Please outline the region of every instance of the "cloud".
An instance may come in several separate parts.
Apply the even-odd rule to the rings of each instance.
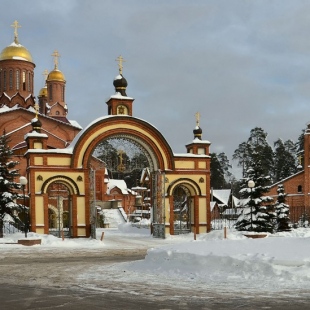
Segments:
[[[195,112],[200,111],[203,138],[212,141],[211,152],[225,152],[229,158],[240,143],[247,139],[252,128],[258,126],[268,131],[270,145],[278,138],[296,140],[310,118],[309,89],[310,43],[308,36],[310,3],[300,0],[251,1],[247,0],[171,1],[103,1],[97,0],[87,1],[71,0],[50,2],[35,0],[28,2],[16,0],[3,0],[6,12],[0,22],[1,31],[0,42],[3,48],[13,41],[13,30],[10,26],[16,18],[21,24],[20,40],[31,52],[36,64],[35,79],[37,93],[44,84],[42,71],[53,68],[52,52],[57,49],[61,55],[59,67],[67,78],[66,99],[69,109],[69,119],[76,119],[83,127],[99,116],[107,114],[106,99],[114,93],[113,80],[118,73],[116,58],[120,54],[125,58],[124,75],[128,82],[127,94],[135,98],[134,115],[152,123],[161,131],[176,153],[185,151],[185,146],[193,137],[192,131],[195,125]]]

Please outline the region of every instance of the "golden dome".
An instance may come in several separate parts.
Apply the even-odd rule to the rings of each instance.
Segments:
[[[0,60],[10,60],[8,59],[21,60],[25,61],[34,62],[30,53],[25,47],[18,43],[14,42],[10,45],[3,49],[0,55]]]
[[[47,86],[45,86],[42,88],[41,89],[39,93],[38,97],[47,97]]]
[[[57,69],[54,69],[54,70],[50,72],[47,78],[47,81],[64,81],[65,83],[65,78],[62,72]]]

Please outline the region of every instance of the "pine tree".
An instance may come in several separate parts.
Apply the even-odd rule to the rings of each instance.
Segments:
[[[273,170],[274,165],[273,160],[273,151],[267,140],[267,134],[261,127],[256,127],[250,131],[250,136],[246,142],[241,143],[235,151],[233,155],[233,159],[238,161],[238,166],[242,167],[243,175],[245,175],[245,173],[252,165],[254,158],[260,160],[262,165],[263,170],[265,175],[273,176]]]
[[[290,176],[295,173],[296,173],[297,169],[296,154],[296,145],[290,140],[288,140],[284,142],[280,139],[278,139],[274,144],[275,148],[274,155],[274,181],[276,182],[286,178]]]
[[[265,171],[260,158],[260,154],[252,152],[252,167],[246,171],[246,175],[243,179],[242,187],[240,191],[240,195],[243,207],[242,212],[235,225],[235,228],[240,231],[267,232],[273,232],[273,222],[274,214],[268,210],[269,206],[267,205],[273,200],[268,196],[262,196],[269,190],[270,176],[265,175]],[[249,188],[248,183],[251,179],[255,184],[253,188]]]
[[[224,172],[219,161],[216,153],[211,153],[210,156],[211,156],[210,171],[211,176],[210,177],[211,180],[210,181],[211,187],[217,189],[221,189],[225,187],[225,179]]]
[[[3,225],[5,221],[9,221],[15,223],[19,222],[18,213],[22,208],[22,206],[16,203],[16,199],[22,197],[16,191],[21,188],[20,184],[15,182],[14,180],[19,174],[17,169],[14,168],[18,165],[18,162],[11,160],[13,153],[8,144],[9,141],[4,132],[2,136],[0,136],[0,238],[4,237],[3,236]]]
[[[278,195],[277,201],[274,206],[275,211],[276,215],[276,229],[278,232],[281,231],[290,231],[291,229],[289,215],[289,206],[285,203],[285,199],[286,195],[284,190],[284,186],[281,184],[279,184],[277,189]]]

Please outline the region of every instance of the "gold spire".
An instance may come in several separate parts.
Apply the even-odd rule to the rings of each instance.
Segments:
[[[18,40],[18,28],[21,28],[21,26],[16,19],[13,24],[10,26],[14,28],[14,41],[17,45],[19,43]]]
[[[200,113],[198,111],[196,114],[195,112],[196,121],[196,125],[199,126],[200,117]]]
[[[60,55],[56,49],[51,56],[55,57],[54,58],[54,59],[55,68],[53,69],[58,70],[58,59],[60,56]]]
[[[119,68],[119,72],[122,76],[123,62],[125,62],[124,58],[120,55],[115,61],[119,62],[118,63]]]

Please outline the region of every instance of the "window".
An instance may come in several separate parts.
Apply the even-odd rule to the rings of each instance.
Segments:
[[[31,89],[31,74],[32,73],[28,72],[28,90],[30,93]]]
[[[23,70],[22,77],[23,91],[27,90],[26,89],[26,72],[24,71]]]
[[[9,89],[12,90],[13,88],[13,70],[10,70],[9,73]]]
[[[300,193],[302,192],[302,185],[298,185],[298,190],[297,188],[299,194]]]
[[[16,70],[16,90],[19,90],[20,80],[20,71],[18,70]]]

